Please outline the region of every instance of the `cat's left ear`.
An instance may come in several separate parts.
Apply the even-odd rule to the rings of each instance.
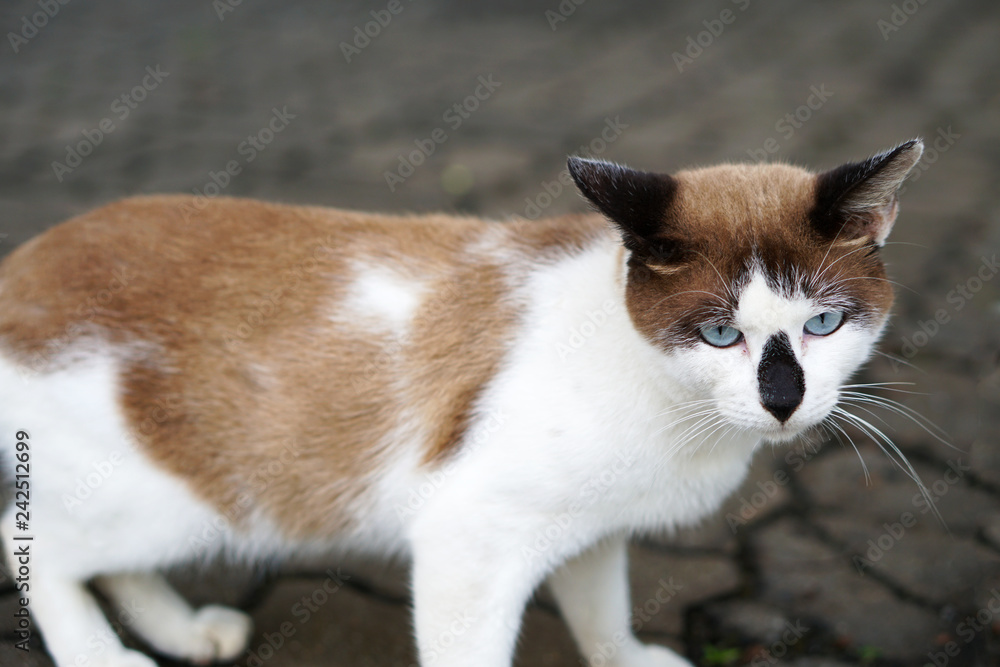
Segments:
[[[889,233],[898,213],[897,190],[923,154],[923,142],[919,139],[913,139],[892,149],[873,156],[862,162],[849,163],[816,176],[815,204],[810,216],[814,228],[825,238],[846,240],[869,237],[881,247]]]
[[[618,226],[625,246],[640,258],[656,258],[662,261],[674,254],[672,244],[663,236],[666,215],[677,188],[676,181],[668,175],[640,171],[609,162],[572,157],[568,161],[569,172],[583,195],[601,212]]]

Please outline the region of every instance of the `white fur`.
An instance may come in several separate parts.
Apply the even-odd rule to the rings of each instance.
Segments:
[[[115,644],[93,645],[92,638],[109,628],[81,583],[98,574],[115,598],[141,597],[168,621],[133,628],[166,653],[195,659],[226,658],[239,653],[245,640],[244,618],[234,612],[195,612],[173,597],[159,578],[123,576],[225,551],[265,561],[295,553],[407,552],[412,556],[417,642],[422,664],[440,667],[509,667],[524,605],[536,586],[548,577],[584,656],[595,656],[595,647],[611,641],[618,648],[611,663],[620,667],[677,667],[688,663],[665,649],[644,647],[630,634],[624,541],[629,533],[689,525],[714,511],[741,482],[762,435],[782,439],[824,417],[842,381],[866,355],[876,334],[849,324],[826,340],[802,335],[802,323],[816,313],[817,304],[775,295],[758,274],[743,291],[736,322],[746,335],[746,344],[723,350],[706,345],[665,354],[637,333],[625,308],[622,259],[617,242],[610,237],[587,252],[535,270],[515,296],[529,306],[519,335],[502,369],[488,387],[464,448],[445,467],[429,470],[420,465],[421,437],[402,415],[387,457],[373,472],[373,491],[354,508],[362,527],[335,540],[291,541],[266,516],[254,515],[246,532],[233,531],[220,515],[130,443],[116,398],[115,351],[99,349],[66,369],[22,381],[13,362],[0,360],[0,433],[8,457],[15,430],[31,432],[33,531],[37,537],[31,596],[35,614],[58,666],[67,667],[83,654],[108,667],[153,664]],[[783,429],[761,406],[756,387],[756,365],[765,340],[778,330],[788,333],[806,376],[806,401]],[[397,331],[407,326],[423,294],[401,278],[369,268],[355,282],[352,302]],[[124,458],[82,504],[68,511],[61,500],[98,464],[117,452]],[[10,553],[13,515],[9,509],[0,524]],[[210,541],[196,539],[215,526]]]
[[[360,264],[355,266],[355,280],[351,285],[344,304],[338,304],[334,320],[356,327],[360,323],[367,324],[379,332],[388,332],[400,337],[408,333],[411,322],[424,296],[424,290],[420,284],[386,268]]]

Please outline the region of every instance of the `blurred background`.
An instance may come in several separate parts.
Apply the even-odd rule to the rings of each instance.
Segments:
[[[7,0],[0,16],[0,254],[64,219],[119,197],[156,192],[219,194],[392,212],[451,211],[508,219],[586,210],[581,198],[559,181],[568,154],[586,154],[662,172],[723,161],[782,160],[818,169],[861,158],[915,136],[924,136],[928,152],[904,189],[900,218],[885,253],[891,275],[900,285],[893,323],[861,382],[912,382],[894,387],[916,394],[882,392],[944,429],[949,447],[910,419],[884,411],[865,416],[899,444],[929,488],[949,530],[932,516],[913,483],[861,433],[851,433],[871,473],[868,482],[854,449],[834,443],[761,451],[752,477],[721,514],[697,530],[640,542],[633,553],[634,625],[644,639],[671,645],[701,665],[996,665],[1000,656],[1000,452],[1000,280],[995,280],[1000,238],[1000,5],[986,1],[907,0],[833,3],[743,0],[678,3],[553,0],[483,3],[423,0],[261,3],[250,0],[176,0],[167,2]],[[409,665],[413,662],[404,571],[398,566],[343,562],[266,572],[217,567],[173,574],[189,598],[239,605],[254,614],[258,633],[239,665]],[[544,591],[529,609],[517,664],[528,667],[582,664]],[[28,654],[13,649],[15,597],[8,579],[0,587],[0,665],[50,665],[37,638]],[[308,619],[294,613],[309,599]]]

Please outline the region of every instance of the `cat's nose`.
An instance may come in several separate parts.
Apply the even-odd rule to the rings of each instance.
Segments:
[[[797,361],[786,334],[782,332],[771,337],[765,346],[758,369],[758,381],[761,404],[782,423],[786,422],[801,403],[805,392],[805,387],[803,370]]]

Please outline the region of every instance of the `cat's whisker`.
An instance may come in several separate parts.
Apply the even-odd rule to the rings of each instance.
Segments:
[[[838,230],[832,241],[830,243],[819,265],[821,269],[828,258],[830,253],[835,246],[846,226],[846,222]],[[845,257],[857,251],[856,250],[851,253],[848,253],[843,256],[829,265],[816,279],[819,280],[828,269]]]
[[[711,411],[706,411],[701,419],[694,424],[689,426],[681,433],[677,436],[678,440],[683,440],[688,437],[688,434],[696,431],[704,425],[713,421],[717,417],[719,417],[717,411],[713,410]]]
[[[722,440],[726,438],[729,434],[735,430],[739,431],[743,429],[739,425],[734,423],[731,423],[716,440],[713,444],[709,451],[710,455]]]
[[[900,245],[911,246],[920,248],[925,249],[929,249],[929,247],[925,245],[917,243],[912,242],[894,241],[885,241],[882,246],[889,245]]]
[[[680,403],[679,403],[655,415],[654,419],[674,413],[681,410],[701,405],[715,403],[715,399],[697,399]]]
[[[888,359],[891,361],[905,365],[919,372],[926,374],[926,371],[925,371],[914,364],[908,361],[891,354],[875,349],[871,351]]]
[[[710,431],[707,427],[699,436],[699,441],[692,450],[690,456],[693,456],[708,440],[714,434],[728,425],[728,423],[725,419],[721,419],[719,422],[713,425]]]
[[[724,422],[722,415],[717,412],[715,412],[708,417],[701,420],[694,429],[690,428],[683,434],[677,438],[677,442],[668,449],[664,457],[661,461],[661,465],[667,463],[677,454],[684,449],[692,442],[715,427],[718,422]],[[689,457],[695,453],[698,448],[696,447],[689,453]]]
[[[738,299],[734,293],[730,284],[731,281],[724,278],[722,274],[711,260],[705,255],[699,251],[694,252],[703,258],[711,267],[715,271],[730,297],[734,303],[738,302]]]
[[[920,292],[906,285],[890,279],[876,276],[854,276],[856,277],[843,278],[831,284],[830,287],[832,289],[844,283],[856,280],[872,280],[881,281],[907,290],[918,296],[923,296]]]
[[[840,436],[841,433],[847,440],[856,453],[861,464],[867,486],[871,486],[871,477],[867,465],[856,444],[844,428],[839,425],[836,421],[835,414],[828,415],[829,425],[834,429],[834,433],[838,441],[844,447],[844,443]],[[827,422],[824,419],[824,424]]]
[[[894,413],[909,419],[938,441],[951,448],[961,451],[946,439],[950,436],[945,430],[929,419],[904,404],[886,397],[852,391],[841,391],[844,402],[862,402],[880,406]]]
[[[856,389],[863,388],[880,389],[915,395],[931,395],[926,392],[917,392],[899,389],[895,387],[902,386],[916,386],[916,383],[910,382],[900,382],[883,382],[861,383],[841,385],[845,389]]]
[[[653,435],[659,435],[686,421],[693,419],[700,418],[704,419],[705,416],[709,416],[716,413],[716,409],[712,409],[708,410],[704,410],[685,415],[656,430]],[[690,426],[684,428],[689,429],[698,426],[697,422],[694,426],[688,425]]]
[[[820,266],[810,277],[810,282],[815,285],[820,282],[827,272],[834,266],[841,261],[860,251],[868,248],[868,245],[863,245],[851,251],[846,253],[828,265],[824,269],[823,266],[829,254],[830,250],[834,247],[836,241],[836,237],[828,249],[826,254],[820,264]]]
[[[704,290],[690,290],[671,294],[662,298],[655,303],[653,307],[655,307],[672,298],[683,295],[690,294],[703,294],[718,299],[728,306],[723,297],[716,293]]]
[[[879,429],[863,418],[838,407],[833,410],[840,416],[856,427],[880,447],[890,460],[898,466],[917,486],[924,499],[940,523],[946,528],[948,528],[928,489],[904,453]]]

